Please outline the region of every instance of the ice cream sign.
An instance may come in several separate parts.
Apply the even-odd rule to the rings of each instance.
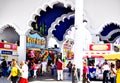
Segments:
[[[98,51],[110,51],[111,49],[111,44],[107,43],[109,44],[90,44],[89,49],[89,50]]]

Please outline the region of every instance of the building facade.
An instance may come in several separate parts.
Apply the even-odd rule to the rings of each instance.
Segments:
[[[74,40],[75,42],[74,49],[76,65],[81,60],[83,49],[86,48],[86,45],[92,43],[114,43],[114,42],[120,35],[120,8],[119,4],[120,2],[119,0],[92,0],[42,0],[6,0],[4,1],[0,1],[0,11],[1,9],[0,18],[0,41],[4,40],[11,43],[19,43],[18,49],[19,61],[27,59],[26,58],[26,36],[31,30],[36,29],[37,30],[34,23],[38,24],[38,27],[44,21],[48,27],[47,37],[47,41],[49,41],[50,37],[55,38],[60,45],[61,46],[65,39],[65,37],[71,29],[71,26],[75,28],[74,34],[75,34]],[[80,67],[83,65],[79,66]]]

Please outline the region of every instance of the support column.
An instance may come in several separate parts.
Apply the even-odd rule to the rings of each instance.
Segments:
[[[75,40],[74,47],[74,51],[75,57],[74,58],[74,62],[76,65],[77,71],[78,69],[78,74],[80,74],[80,76],[82,75],[83,64],[82,63],[83,52],[85,37],[84,38],[85,34],[84,36],[85,31],[84,33],[83,19],[83,0],[76,0],[75,3],[75,37],[74,42]],[[77,78],[80,80],[82,80],[81,77],[80,77]]]
[[[23,61],[21,60],[25,61],[26,59],[26,35],[24,34],[20,34],[20,46],[18,48],[18,56],[19,54],[18,62]]]

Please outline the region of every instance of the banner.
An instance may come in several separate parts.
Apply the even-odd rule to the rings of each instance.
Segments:
[[[92,51],[111,51],[111,44],[109,43],[107,44],[90,44],[89,46],[89,50]]]
[[[0,49],[10,50],[17,51],[17,45],[16,44],[8,43],[0,42]]]
[[[40,48],[44,49],[46,45],[46,41],[45,37],[41,37],[38,33],[33,33],[35,34],[28,34],[28,36],[26,38],[27,45],[26,43],[27,48]]]

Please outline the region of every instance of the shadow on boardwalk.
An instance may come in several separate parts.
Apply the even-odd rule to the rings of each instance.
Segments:
[[[44,81],[49,82],[47,81],[51,82],[49,81],[54,82],[54,81],[59,82],[57,81],[56,80],[57,76],[56,73],[53,77],[51,74],[51,72],[48,72],[44,75],[46,76],[40,76],[36,78],[34,78],[30,77],[29,80],[30,83],[34,83],[36,81],[40,82],[38,81]],[[63,75],[63,79],[64,78],[62,82],[65,81],[66,82],[67,81],[71,81],[71,77],[69,77],[67,71],[64,71]],[[0,83],[11,83],[10,80],[7,80],[7,77],[2,78],[1,76],[0,81]]]
[[[29,82],[36,81],[55,81],[56,80],[54,76],[52,76],[48,71],[44,76],[40,76],[36,78],[31,77],[29,78]]]
[[[57,77],[56,73],[53,77],[50,72],[47,72],[44,76],[40,76],[36,78],[32,78],[32,77],[29,78],[29,82],[36,81],[56,81]],[[66,71],[64,71],[63,76],[64,80],[63,78],[63,81],[71,81],[71,77],[68,76],[68,72]]]

